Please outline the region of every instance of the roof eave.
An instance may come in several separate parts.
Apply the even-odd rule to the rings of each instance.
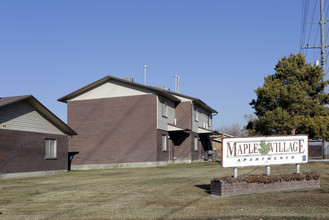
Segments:
[[[84,92],[89,90],[104,82],[105,82],[110,79],[110,76],[106,76],[106,77],[100,79],[83,87],[68,94],[58,99],[57,100],[57,101],[67,103],[68,100],[73,98]]]
[[[168,92],[174,95],[183,97],[189,99],[191,99],[194,103],[198,104],[208,110],[213,113],[218,114],[218,112],[214,109],[212,108],[200,99],[190,96],[175,92],[170,91]]]
[[[199,105],[212,113],[217,114],[219,113],[214,109],[212,108],[201,100],[199,99],[198,99],[194,101],[194,103]]]
[[[154,93],[158,95],[161,95],[175,102],[180,102],[180,99],[177,98],[168,92],[164,90],[156,88],[157,87],[148,86],[141,84],[133,82],[131,82],[127,80],[111,76],[107,76],[103,78],[85,86],[73,92],[58,99],[56,100],[62,102],[67,103],[68,100],[73,98],[89,90],[90,90],[99,85],[106,82],[106,81],[113,80],[143,88],[153,92]]]

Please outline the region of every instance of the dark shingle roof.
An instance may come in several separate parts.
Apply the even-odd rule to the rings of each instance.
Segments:
[[[30,97],[32,95],[25,95],[23,96],[4,97],[1,97],[0,100],[0,108],[7,105],[12,104],[23,101],[24,100]]]

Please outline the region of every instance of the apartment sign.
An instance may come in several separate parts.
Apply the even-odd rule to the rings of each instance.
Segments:
[[[222,167],[234,167],[257,166],[264,166],[286,164],[291,164],[308,163],[308,135],[295,135],[293,136],[275,136],[253,137],[229,138],[223,138],[222,145]]]

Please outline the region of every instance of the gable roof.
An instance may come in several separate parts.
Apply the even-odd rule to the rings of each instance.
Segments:
[[[150,86],[145,85],[137,83],[124,79],[111,76],[107,76],[99,80],[85,86],[73,92],[58,99],[58,101],[62,102],[67,103],[67,101],[95,88],[96,87],[109,81],[112,80],[116,81],[130,85],[136,86],[141,88],[146,89],[155,94],[163,96],[174,102],[178,103],[182,101],[181,100],[175,96],[179,96],[187,98],[192,100],[194,103],[199,105],[209,111],[217,114],[218,112],[209,106],[201,100],[197,98],[169,91],[158,87]]]
[[[69,100],[81,94],[91,90],[98,86],[107,82],[111,80],[117,81],[122,83],[135,86],[149,90],[149,91],[165,97],[174,102],[180,102],[180,99],[177,98],[171,94],[167,91],[156,87],[148,86],[141,84],[129,81],[130,80],[115,77],[111,76],[107,76],[103,78],[85,86],[63,97],[58,99],[58,101],[66,103]]]
[[[31,95],[26,95],[22,96],[4,97],[0,98],[0,109],[6,106],[8,106],[21,102],[26,102],[30,104],[36,111],[44,117],[55,126],[64,133],[70,135],[77,135],[77,133],[48,109],[42,104],[34,97]]]

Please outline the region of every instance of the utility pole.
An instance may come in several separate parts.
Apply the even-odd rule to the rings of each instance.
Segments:
[[[325,33],[325,24],[326,22],[324,18],[324,0],[321,0],[320,7],[320,13],[321,21],[320,19],[321,31],[321,66],[324,73],[324,77],[323,81],[327,80],[326,79],[326,56]]]
[[[326,47],[328,47],[329,45],[326,45],[325,42],[325,25],[326,21],[324,18],[324,0],[320,0],[320,22],[307,22],[310,23],[319,23],[321,27],[321,46],[312,46],[302,47],[302,49],[321,49],[321,66],[324,74],[323,79],[323,81],[326,81],[327,77],[326,68],[326,64],[327,60],[326,55]]]

